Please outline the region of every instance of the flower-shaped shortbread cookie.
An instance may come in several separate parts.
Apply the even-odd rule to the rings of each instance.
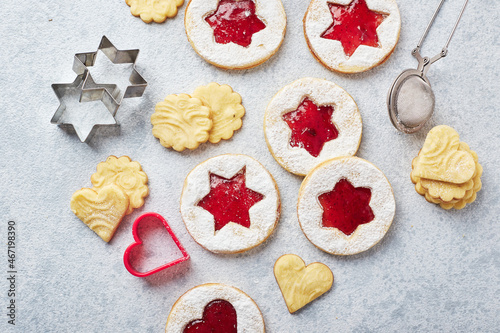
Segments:
[[[129,198],[130,202],[126,215],[132,213],[133,209],[141,207],[144,203],[144,198],[150,193],[147,185],[148,179],[146,173],[142,171],[141,165],[137,162],[132,160],[127,156],[123,156],[119,158],[115,156],[109,156],[105,162],[102,162],[97,165],[97,172],[91,176],[91,181],[94,186],[94,190],[98,192],[107,185],[115,184],[121,187]]]
[[[182,151],[186,148],[191,149],[195,149],[202,143],[206,142],[209,137],[209,132],[212,127],[212,121],[210,118],[210,109],[202,103],[200,99],[192,97],[186,94],[181,94],[177,95],[168,95],[165,100],[157,104],[155,108],[155,112],[151,117],[151,122],[153,126],[153,135],[160,139],[161,144],[167,148],[172,148],[177,151]]]
[[[135,16],[139,16],[145,23],[149,23],[153,21],[157,23],[161,23],[165,21],[167,17],[172,17],[176,16],[178,9],[184,2],[184,0],[125,0],[127,4],[131,7],[131,13]]]
[[[209,134],[209,141],[212,143],[217,143],[222,139],[226,140],[232,137],[234,132],[235,131],[241,128],[242,124],[241,118],[245,115],[245,110],[242,104],[241,105],[242,100],[240,95],[232,90],[231,86],[225,85],[220,85],[217,83],[211,83],[207,85],[198,87],[191,96],[201,99],[204,105],[210,108],[213,126]]]

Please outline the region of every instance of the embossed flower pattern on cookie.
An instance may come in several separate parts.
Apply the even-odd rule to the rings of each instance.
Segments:
[[[131,201],[126,214],[130,214],[135,209],[143,206],[145,197],[150,193],[147,184],[149,179],[139,163],[140,162],[133,161],[127,156],[123,156],[119,158],[110,155],[105,162],[102,162],[97,165],[97,172],[91,176],[91,181],[94,187],[93,189],[97,191],[110,184],[115,184],[119,186],[123,189]]]
[[[160,139],[160,143],[167,148],[172,148],[177,151],[182,151],[186,149],[195,149],[202,143],[206,142],[209,138],[209,132],[212,127],[212,122],[210,118],[210,109],[206,106],[204,106],[201,100],[184,94],[178,95],[168,95],[165,100],[157,104],[155,108],[155,112],[151,117],[151,122],[153,126],[153,135]]]

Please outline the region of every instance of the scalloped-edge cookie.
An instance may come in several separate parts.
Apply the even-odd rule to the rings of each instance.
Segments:
[[[313,55],[319,62],[330,70],[345,73],[356,73],[368,70],[385,62],[393,52],[399,39],[401,24],[401,18],[396,0],[312,0],[303,19],[304,34],[309,48]],[[355,50],[346,50],[346,44],[352,44],[356,37],[362,40],[360,45],[354,44]],[[364,19],[368,17],[377,22],[354,21],[360,17]],[[350,16],[353,11],[362,11],[361,15],[355,15],[346,19],[343,15]],[[374,37],[377,42],[371,43],[364,39],[370,36]],[[348,27],[342,26],[342,20],[351,23]],[[336,18],[339,22],[334,21]]]
[[[315,167],[305,178],[300,188],[297,209],[298,219],[303,232],[310,242],[320,249],[330,254],[343,255],[353,255],[367,250],[379,242],[385,235],[392,223],[395,213],[396,205],[392,187],[382,171],[366,160],[356,157],[339,157],[324,162]]]
[[[178,7],[182,6],[185,0],[125,0],[126,4],[131,7],[130,10],[132,15],[139,16],[145,23],[149,23],[153,21],[157,23],[163,23],[167,18],[171,18],[177,15]]]
[[[172,148],[177,151],[182,151],[187,148],[191,150],[196,149],[201,143],[205,143],[209,138],[209,133],[212,127],[212,121],[210,117],[210,109],[202,103],[200,99],[192,97],[186,94],[180,94],[178,95],[170,95],[166,97],[164,101],[160,102],[156,105],[154,114],[151,117],[152,128],[153,135],[159,139],[161,144],[167,148]]]
[[[139,162],[133,161],[127,156],[117,157],[112,155],[108,157],[106,161],[98,164],[96,170],[98,171],[91,176],[91,181],[93,185],[93,189],[98,192],[104,187],[110,184],[115,184],[121,187],[129,198],[130,203],[126,215],[132,213],[134,209],[144,206],[144,198],[148,196],[149,192],[147,174],[143,171]]]
[[[280,47],[284,38],[286,30],[286,14],[281,0],[190,0],[186,8],[185,17],[185,28],[188,39],[195,52],[209,63],[218,67],[228,69],[248,69],[259,65],[274,55]],[[225,25],[230,24],[233,19],[245,19],[252,20],[249,24],[258,24],[259,28],[244,30],[236,22],[237,29],[221,26],[219,30],[223,35],[238,34],[246,39],[251,34],[251,44],[244,46],[231,42],[223,43],[214,36],[215,29],[208,22],[214,14],[220,15]],[[238,7],[248,4],[253,8],[245,8],[245,16],[240,15],[242,8],[228,8],[233,4]],[[251,12],[254,7],[254,13]],[[261,28],[263,23],[265,27]]]
[[[119,225],[122,219],[126,214],[129,204],[129,198],[123,189],[119,186],[115,184],[111,184],[105,186],[97,192],[92,189],[86,188],[76,191],[71,198],[70,206],[73,213],[106,242],[110,241]]]
[[[165,331],[167,333],[215,332],[219,332],[230,333],[234,332],[265,333],[265,325],[263,316],[259,308],[252,298],[238,288],[218,283],[209,283],[194,287],[182,295],[173,305],[167,320]]]
[[[242,104],[242,97],[237,93],[228,85],[220,85],[217,83],[213,82],[205,86],[200,86],[193,92],[192,97],[199,98],[205,106],[210,108],[213,126],[209,133],[209,141],[212,143],[217,143],[223,139],[226,140],[230,139],[235,131],[241,128],[242,124],[242,118],[245,113],[245,109]]]

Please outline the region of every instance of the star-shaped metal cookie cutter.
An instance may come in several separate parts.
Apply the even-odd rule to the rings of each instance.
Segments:
[[[73,128],[81,141],[87,143],[91,140],[93,136],[100,127],[110,127],[119,126],[114,118],[120,105],[118,104],[109,91],[115,93],[120,91],[116,85],[101,85],[98,87],[90,88],[84,91],[81,89],[86,81],[91,85],[95,85],[87,70],[82,74],[77,76],[73,83],[52,84],[52,88],[59,100],[60,104],[51,120],[51,124],[56,124],[63,128]],[[65,96],[76,93],[74,92],[80,93],[80,97],[79,102],[83,103],[100,100],[112,115],[113,119],[111,123],[107,123],[104,121],[93,124],[91,131],[87,133],[83,132],[80,124],[64,121],[64,114],[66,107],[64,100]]]
[[[75,54],[73,66],[74,72],[78,75],[73,83],[59,84],[53,84],[52,87],[60,102],[60,105],[52,118],[51,123],[56,124],[64,128],[73,128],[82,142],[88,143],[100,126],[119,126],[116,121],[115,116],[123,98],[141,97],[147,87],[147,83],[135,68],[135,63],[139,53],[139,49],[127,50],[118,50],[109,40],[106,36],[103,36],[100,43],[97,51],[93,52],[81,53]],[[75,92],[76,89],[80,94],[80,102],[85,102],[101,100],[113,117],[113,122],[108,124],[105,120],[99,121],[92,126],[92,130],[88,133],[84,133],[81,128],[81,124],[77,124],[64,121],[64,114],[66,107],[63,98],[71,92]],[[129,78],[130,85],[126,89],[123,95],[117,85],[113,84],[97,84],[92,77],[88,68],[94,66],[97,54],[100,49],[108,58],[113,64],[132,64],[132,72]]]
[[[76,74],[81,75],[90,67],[94,66],[97,54],[99,50],[103,52],[110,61],[115,64],[132,64],[132,72],[129,78],[130,85],[126,89],[122,97],[120,99],[120,91],[108,91],[119,105],[123,98],[141,97],[143,94],[147,86],[147,82],[139,73],[136,69],[135,64],[139,53],[139,49],[125,50],[118,50],[109,40],[106,36],[103,36],[100,43],[97,51],[93,52],[81,53],[75,54],[73,69]],[[96,84],[91,78],[90,73],[88,79],[84,81],[83,87],[82,91],[107,86],[102,84]]]

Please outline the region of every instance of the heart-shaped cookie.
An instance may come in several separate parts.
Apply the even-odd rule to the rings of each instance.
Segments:
[[[276,262],[274,266],[274,273],[290,314],[298,310],[314,300],[326,292],[332,287],[334,278],[333,274],[327,266],[321,263],[313,263],[306,266],[304,261],[298,256],[291,254],[287,254],[280,257]]]
[[[467,182],[473,177],[475,170],[475,163],[472,155],[467,151],[463,151],[459,150],[460,144],[458,133],[452,128],[448,126],[442,125],[433,128],[428,134],[422,149],[415,164],[415,169],[413,170],[414,176],[427,179],[440,181],[457,184],[461,184]]]
[[[160,215],[156,213],[145,213],[136,219],[132,227],[132,231],[135,242],[128,246],[124,254],[124,264],[127,270],[133,275],[139,277],[146,277],[165,269],[187,260],[190,258],[188,254],[176,236],[173,232],[165,219]],[[134,248],[143,244],[138,232],[139,226],[144,221],[152,218],[161,221],[161,222],[180,251],[183,256],[146,272],[140,272],[132,265],[131,260],[131,253]]]
[[[74,214],[81,220],[92,230],[100,236],[104,241],[109,242],[113,236],[122,219],[126,213],[129,206],[129,198],[120,186],[111,184],[104,187],[97,192],[91,189],[85,188],[77,191],[72,195],[70,206]]]

